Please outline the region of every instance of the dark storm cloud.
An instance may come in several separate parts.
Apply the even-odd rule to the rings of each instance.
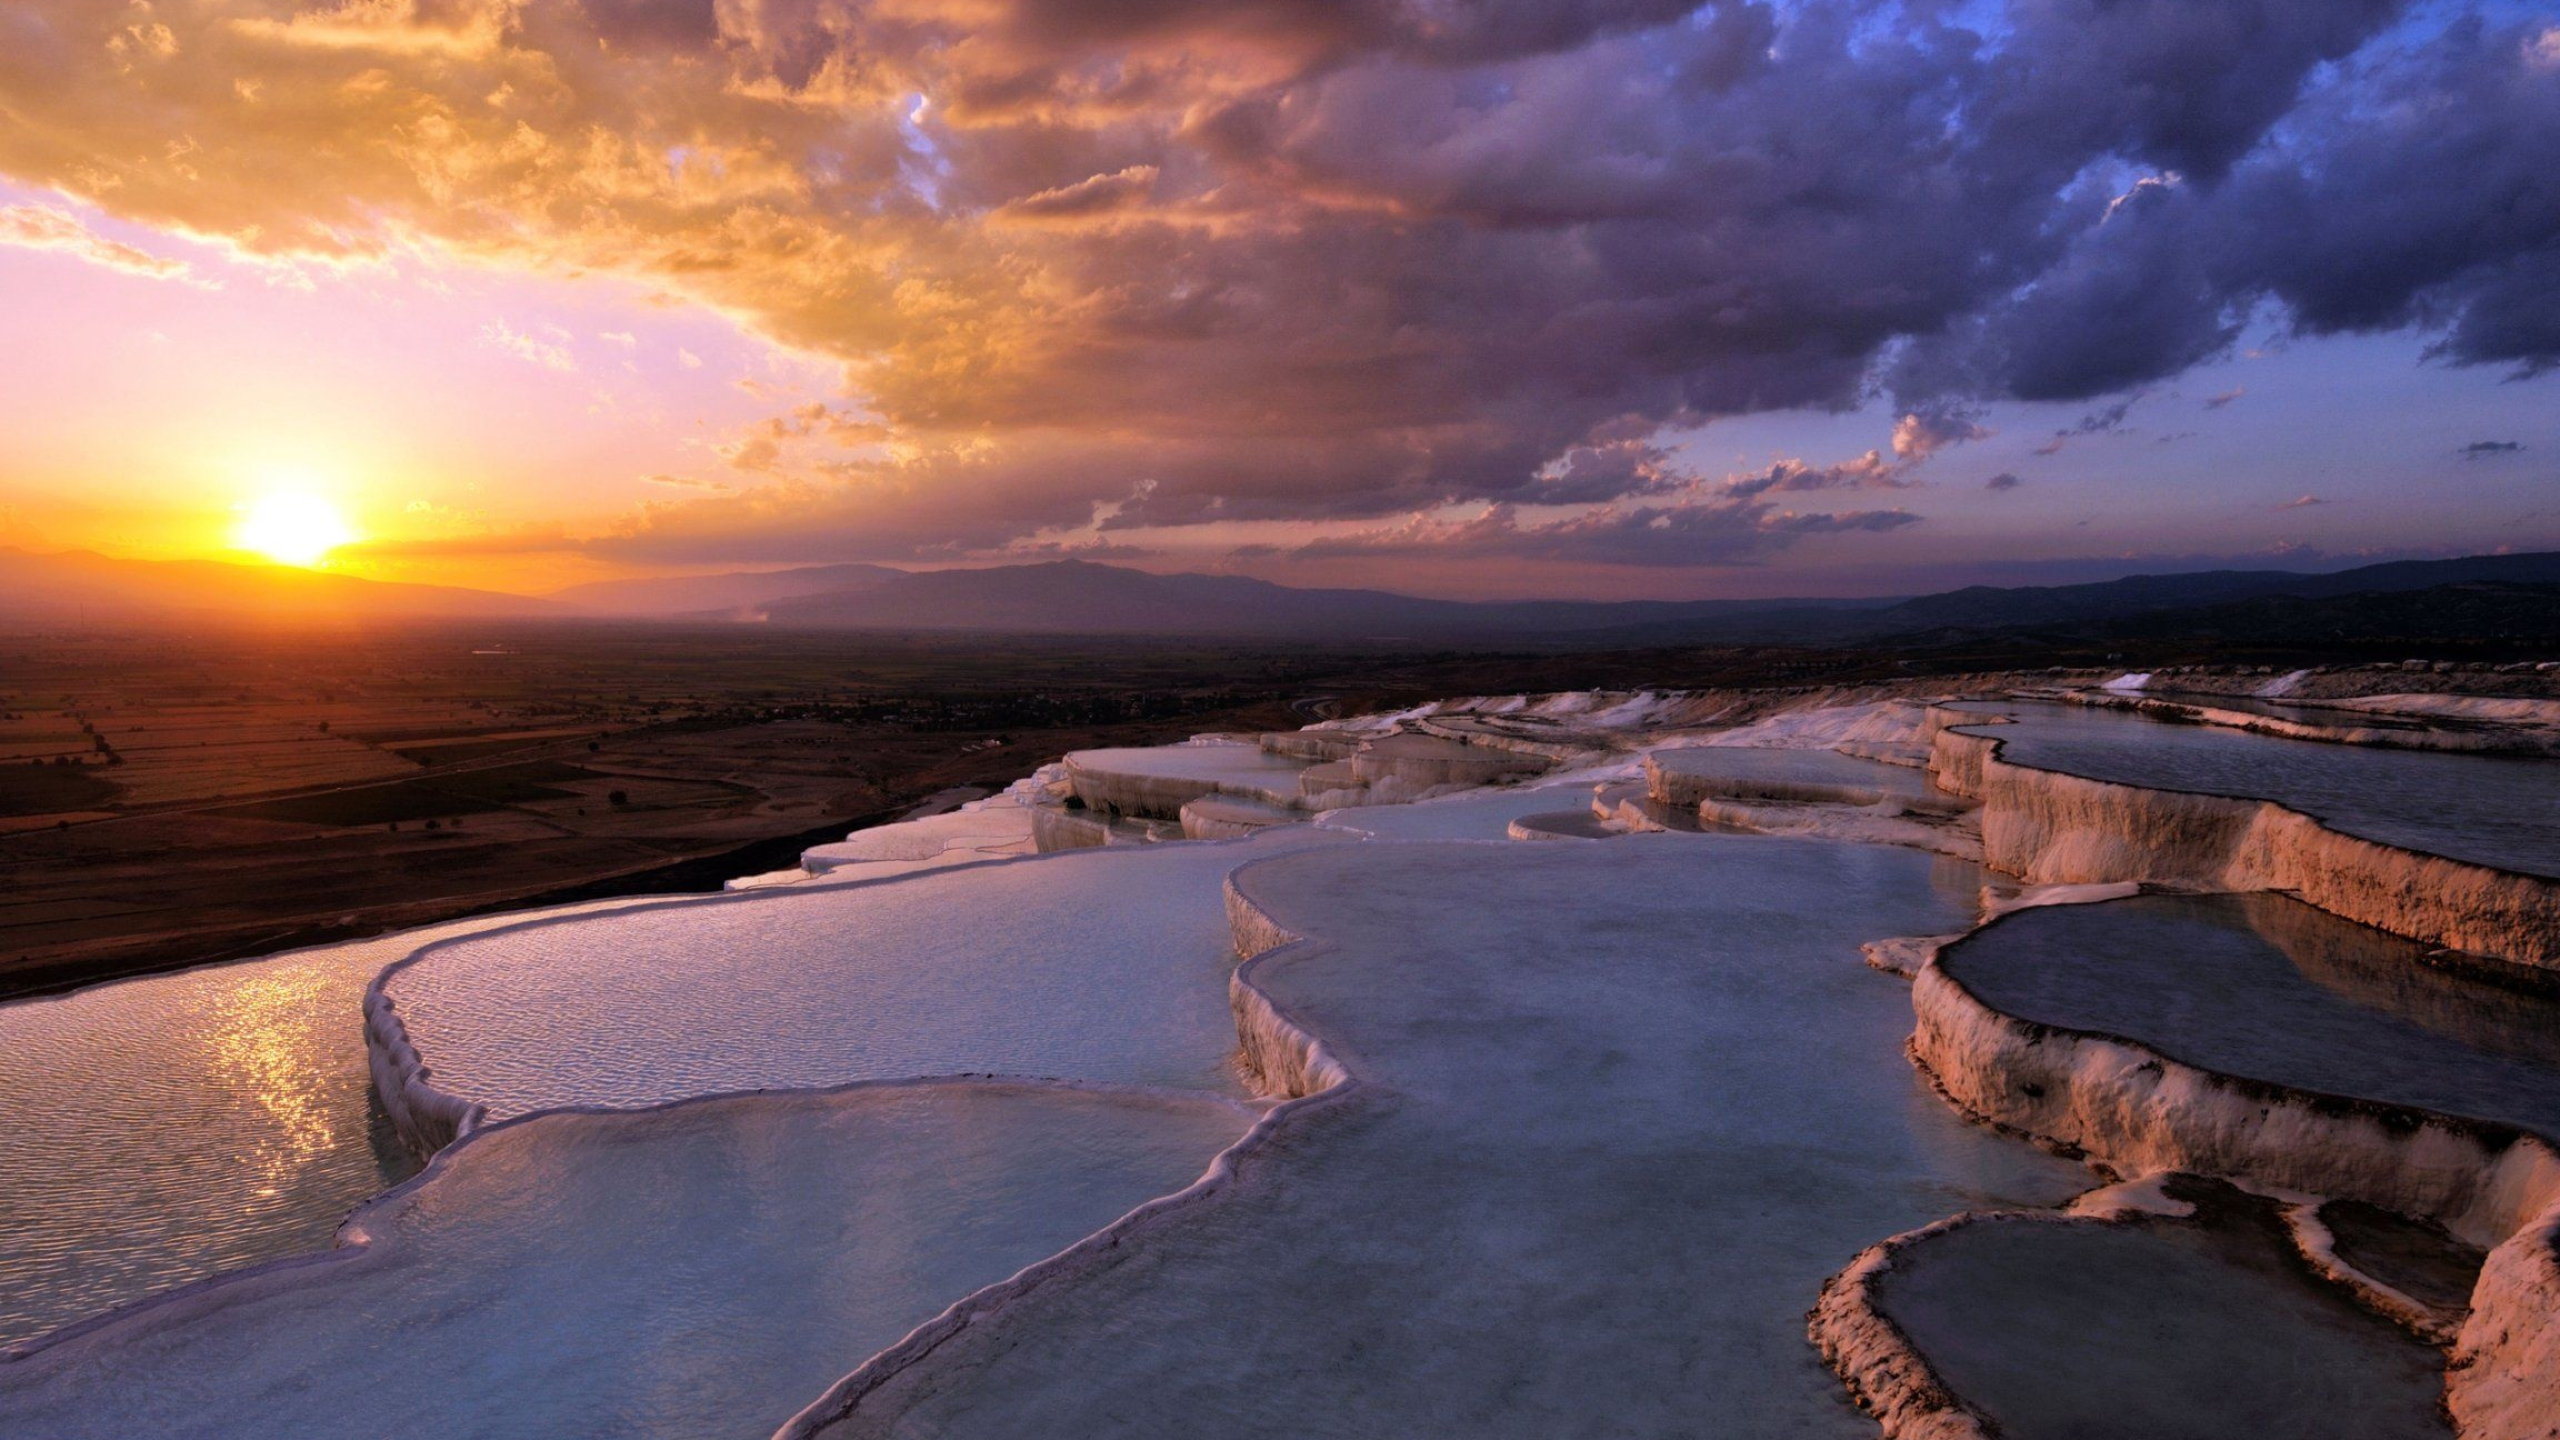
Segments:
[[[2545,369],[2560,353],[2560,30],[2461,17],[2408,26],[2397,0],[2018,0],[1993,8],[1841,1],[1505,0],[1456,7],[1410,0],[671,0],[534,7],[484,0],[301,11],[278,0],[157,0],[150,30],[82,0],[29,0],[0,22],[0,109],[38,122],[0,129],[0,172],[253,251],[367,259],[426,242],[487,262],[630,273],[844,365],[855,404],[733,437],[727,456],[760,484],[645,506],[594,544],[639,559],[738,559],[979,551],[1074,531],[1258,520],[1363,523],[1478,504],[1500,520],[1397,539],[1633,564],[1728,563],[1796,534],[1898,528],[1900,510],[1802,516],[1756,508],[1776,491],[1899,488],[1904,468],[1985,433],[1970,417],[1989,398],[2089,401],[2120,422],[2129,394],[2224,352],[2252,315],[2316,333],[2422,326],[2445,362]],[[1890,458],[1771,471],[1762,487],[1687,500],[1663,432],[1758,410],[1855,408],[1884,391],[1896,402]]]
[[[2560,40],[2552,27],[2489,25],[2474,15],[2421,42],[2378,46],[2309,94],[2217,184],[2163,177],[2143,180],[2118,198],[2018,295],[1918,346],[1903,375],[1921,388],[1964,383],[2026,398],[2084,398],[2140,385],[2224,352],[2252,307],[2272,300],[2298,333],[2321,335],[2426,326],[2436,333],[2435,355],[2457,364],[2509,364],[2528,376],[2560,363],[2560,191],[2547,178],[2560,171]]]

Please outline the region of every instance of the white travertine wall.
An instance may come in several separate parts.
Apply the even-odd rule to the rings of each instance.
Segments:
[[[2542,1137],[2500,1126],[2233,1079],[2183,1064],[2130,1041],[2048,1027],[2000,1014],[1931,962],[1914,981],[1913,1056],[1953,1103],[1975,1116],[2087,1154],[2123,1174],[2185,1169],[2331,1197],[2355,1199],[2442,1223],[2457,1236],[2490,1249],[2447,1373],[2447,1400],[2463,1440],[2551,1440],[2560,1434],[2560,1151]]]
[[[1270,732],[1257,736],[1259,746],[1269,753],[1312,762],[1321,762],[1346,759],[1358,750],[1362,740],[1357,735],[1336,731],[1307,729],[1296,731]]]
[[[1179,812],[1182,838],[1193,840],[1239,839],[1275,825],[1303,822],[1308,816],[1255,802],[1216,796],[1205,796],[1186,803]]]
[[[1544,758],[1433,736],[1416,734],[1387,736],[1372,741],[1350,756],[1353,777],[1365,785],[1383,790],[1398,782],[1417,791],[1447,786],[1472,787],[1545,770],[1549,764]]]
[[[1071,811],[1057,806],[1032,806],[1032,831],[1037,852],[1043,854],[1072,849],[1096,847],[1109,844],[1110,832],[1107,820],[1090,812]]]
[[[1807,1325],[1808,1337],[1861,1409],[1877,1420],[1887,1440],[1994,1440],[1990,1426],[1947,1387],[1904,1333],[1882,1313],[1875,1294],[1901,1250],[1978,1219],[1968,1212],[1871,1246],[1823,1285]],[[2067,1223],[2069,1218],[2056,1211],[2053,1221]]]
[[[2330,912],[2424,942],[2544,969],[2560,969],[2560,883],[2398,848],[2340,833],[2277,803],[2156,790],[2037,769],[2001,759],[1997,737],[1952,727],[1981,721],[1955,711],[1934,736],[1931,772],[1941,788],[1979,800],[1985,863],[2039,884],[2136,880],[2224,890],[2285,889]]]
[[[2554,1205],[2524,1230],[2491,1251],[2473,1293],[2471,1313],[2456,1342],[2448,1371],[2447,1402],[2462,1440],[2552,1440],[2560,1435],[2560,1205]]]
[[[1074,794],[1088,809],[1135,817],[1177,820],[1183,804],[1206,795],[1225,794],[1285,805],[1294,801],[1298,772],[1294,770],[1257,780],[1161,773],[1137,768],[1116,768],[1085,759],[1085,751],[1070,755],[1066,763]]]

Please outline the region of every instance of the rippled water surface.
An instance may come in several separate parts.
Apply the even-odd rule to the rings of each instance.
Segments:
[[[2275,801],[2317,817],[2335,830],[2405,848],[2535,875],[2560,877],[2560,760],[2346,746],[2255,735],[2227,728],[2164,723],[2121,712],[2062,705],[2006,704],[1994,707],[2015,721],[1979,731],[2004,741],[2003,758],[2031,766],[2133,785]]]
[[[1186,1186],[1247,1124],[1245,1108],[1224,1102],[1015,1086],[940,1085],[720,1100],[641,1115],[545,1117],[469,1140],[420,1182],[361,1215],[370,1246],[249,1276],[145,1310],[0,1367],[0,1434],[68,1440],[84,1437],[381,1437],[763,1437],[862,1360],[961,1297],[1063,1248],[1148,1199]]]
[[[375,1128],[362,1032],[361,993],[381,967],[425,942],[509,922],[486,918],[0,1005],[0,1109],[9,1137],[0,1148],[0,1344],[19,1341],[175,1284],[280,1255],[321,1248],[350,1208],[409,1172],[410,1161]]]

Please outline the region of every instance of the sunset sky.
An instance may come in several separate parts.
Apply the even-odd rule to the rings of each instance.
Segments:
[[[534,592],[607,576],[860,560],[931,566],[1067,557],[1459,596],[1876,594],[2228,564],[2314,566],[2560,544],[2560,29],[2548,0],[2406,5],[2377,0],[2059,0],[1691,5],[1677,0],[588,0],[587,5],[496,0],[12,0],[0,27],[0,545],[154,558],[234,555],[262,502],[314,496],[353,536],[320,561],[353,574]]]

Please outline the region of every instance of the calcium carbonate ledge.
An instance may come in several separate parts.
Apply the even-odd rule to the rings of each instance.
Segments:
[[[2054,693],[2054,700],[2095,708],[2126,710],[2156,719],[2209,725],[2263,735],[2319,743],[2463,753],[2546,755],[2560,749],[2560,740],[2511,728],[2448,729],[2385,713],[2365,715],[2339,707],[2335,723],[2322,723],[2222,706],[2200,697],[2168,697],[2069,690]],[[2306,708],[2321,708],[2311,701]]]
[[[1287,808],[1296,802],[1303,763],[1248,743],[1200,740],[1188,744],[1131,748],[1110,748],[1070,752],[1063,762],[1065,777],[1079,801],[1091,811],[1176,822],[1184,804],[1207,795],[1225,795]]]
[[[1996,1440],[1997,1432],[1985,1417],[1947,1384],[1904,1330],[1885,1314],[1877,1296],[1882,1282],[1903,1256],[1939,1237],[1976,1224],[2098,1224],[2062,1210],[1966,1212],[1872,1245],[1825,1283],[1807,1321],[1808,1337],[1861,1410],[1877,1420],[1886,1440]]]
[[[1649,798],[1665,804],[1691,808],[1706,802],[1821,804],[1948,816],[1970,809],[1960,797],[1935,791],[1909,767],[1844,755],[1828,749],[1779,749],[1737,745],[1684,747],[1649,750],[1642,760]]]
[[[2332,1290],[2318,1271],[2285,1264],[2288,1202],[2191,1176],[2162,1174],[2092,1191],[2059,1210],[1991,1210],[1957,1215],[1874,1245],[1825,1283],[1807,1325],[1809,1338],[1890,1440],[1990,1440],[2005,1433],[2067,1434],[2097,1415],[2109,1433],[2192,1433],[2281,1405],[2290,1435],[2342,1423],[2362,1434],[2444,1435],[2441,1372],[2431,1357],[2437,1343],[2382,1314],[2368,1319],[2342,1313],[2362,1295]],[[2162,1241],[2217,1270],[2236,1287],[2228,1299],[2245,1310],[2182,1316],[2162,1307],[2197,1305],[2196,1274],[2161,1276]],[[2271,1284],[2313,1308],[2265,1329],[2244,1309]],[[2064,1256],[2090,1269],[2074,1284],[2047,1291],[2038,1284]],[[1921,1309],[1897,1311],[1894,1291],[1917,1286]],[[2022,1292],[2009,1298],[1979,1289],[1989,1274]],[[2080,1392],[2067,1397],[2049,1392],[2058,1383]],[[2142,1278],[2164,1282],[2144,1293]]]
[[[459,942],[438,942],[420,947],[383,967],[366,988],[362,1007],[369,1068],[386,1115],[398,1135],[420,1155],[430,1155],[486,1124],[490,1113],[485,1103],[447,1090],[435,1083],[432,1065],[419,1050],[389,990],[397,976]],[[821,891],[793,889],[717,893],[666,900],[649,909],[686,909],[744,904],[807,903],[813,895],[838,895],[927,877],[887,875],[830,886]],[[533,911],[516,923],[477,931],[467,939],[476,943],[559,923],[558,915]],[[1049,854],[999,856],[927,875],[1042,864],[1060,858]],[[1240,847],[1254,843],[1254,835],[1239,838],[1190,842],[1205,847]]]
[[[1250,864],[1227,876],[1223,896],[1241,963],[1229,979],[1243,1068],[1258,1094],[1277,1102],[1241,1138],[1214,1159],[1200,1180],[1181,1191],[1150,1201],[1069,1248],[964,1298],[855,1370],[776,1432],[773,1440],[811,1440],[855,1411],[864,1398],[970,1329],[998,1322],[1020,1299],[1053,1285],[1067,1285],[1116,1263],[1124,1253],[1194,1209],[1214,1202],[1242,1182],[1243,1172],[1268,1162],[1284,1135],[1358,1102],[1367,1087],[1329,1053],[1324,1044],[1254,984],[1254,973],[1271,954],[1304,939],[1272,919],[1237,883]]]
[[[1933,706],[1931,774],[1941,788],[1980,801],[1984,863],[2038,884],[2137,880],[2212,890],[2286,890],[2325,910],[2408,938],[2547,971],[2560,970],[2560,882],[2373,841],[2331,829],[2320,818],[2271,800],[2234,798],[2097,780],[2006,760],[1995,720]]]
[[[2319,1196],[2358,1200],[2435,1222],[2490,1252],[2453,1351],[2446,1396],[2463,1440],[2549,1440],[2560,1431],[2560,1152],[2550,1140],[2515,1127],[2222,1074],[2187,1064],[2137,1040],[2016,1019],[1987,1005],[1933,960],[1914,980],[1913,1059],[1951,1102],[1971,1116],[2097,1160],[2124,1175],[2186,1169]]]

